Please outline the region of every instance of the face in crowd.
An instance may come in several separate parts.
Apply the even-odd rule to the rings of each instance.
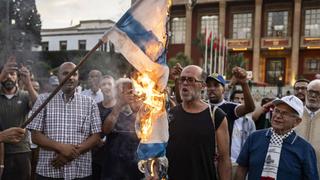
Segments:
[[[101,79],[100,84],[99,86],[103,94],[104,98],[104,100],[113,100],[111,99],[115,98],[115,80],[110,76],[106,76]]]
[[[201,68],[197,66],[191,65],[184,68],[179,78],[179,90],[181,98],[183,102],[192,102],[201,98],[201,92],[204,88],[205,87],[203,72]]]
[[[234,96],[231,100],[236,103],[240,104],[244,104],[244,97],[243,93],[237,92],[234,94]]]
[[[307,108],[311,110],[312,111],[316,111],[320,109],[320,80],[318,79],[310,82],[307,88],[306,104]]]
[[[74,92],[76,87],[77,87],[79,80],[79,74],[77,70],[67,81],[63,86],[61,89],[65,94],[70,94]],[[66,62],[61,65],[59,69],[58,76],[59,82],[61,83],[64,78],[76,67],[76,65],[70,62]]]
[[[102,75],[103,74],[99,71],[97,70],[93,70],[89,72],[89,76],[88,79],[89,85],[91,89],[91,90],[95,92],[99,90],[99,83],[101,79]]]
[[[18,74],[17,71],[11,71],[7,73],[6,73],[4,78],[1,83],[2,87],[9,91],[16,87],[17,82],[18,78]]]
[[[293,128],[297,126],[301,121],[301,119],[296,111],[295,111],[289,106],[286,104],[282,103],[275,106],[272,117],[271,124],[274,130],[279,134],[284,134],[288,132]]]
[[[216,103],[214,104],[221,102],[223,98],[224,90],[224,86],[220,83],[217,81],[213,79],[209,79],[208,81],[207,79],[207,91],[208,97],[211,103]]]
[[[305,102],[307,91],[308,82],[304,81],[297,81],[294,86],[294,95],[300,99],[304,104]]]

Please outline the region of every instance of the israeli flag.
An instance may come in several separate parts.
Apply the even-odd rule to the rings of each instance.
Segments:
[[[113,43],[115,47],[138,71],[143,73],[147,72],[151,74],[152,79],[157,82],[158,87],[163,90],[166,87],[169,74],[169,70],[166,64],[166,56],[165,51],[167,43],[167,27],[169,7],[172,0],[139,0],[127,11],[111,30],[106,32],[102,39],[103,43],[109,40]]]

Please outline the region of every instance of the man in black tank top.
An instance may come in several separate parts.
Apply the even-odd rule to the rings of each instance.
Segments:
[[[168,171],[169,179],[178,180],[214,180],[218,175],[220,180],[229,179],[231,178],[231,163],[229,153],[229,147],[228,124],[225,115],[221,109],[217,108],[214,112],[214,118],[212,119],[209,107],[207,104],[201,101],[201,91],[205,86],[205,74],[201,68],[194,65],[190,65],[183,69],[179,79],[179,89],[182,100],[182,104],[175,107],[169,112],[169,139],[167,149],[167,155],[169,162],[169,167]],[[218,167],[215,166],[215,144],[217,144],[218,155]],[[218,170],[216,173],[216,167]]]

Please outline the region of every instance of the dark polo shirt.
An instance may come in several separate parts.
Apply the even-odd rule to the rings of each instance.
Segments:
[[[0,85],[0,129],[1,131],[12,127],[19,127],[26,119],[31,106],[30,101],[30,97],[26,91],[18,90],[16,92],[13,96],[13,97],[9,99],[3,92]],[[28,152],[30,151],[30,144],[27,137],[25,137],[22,141],[16,144],[9,144],[5,143],[5,152],[6,154],[10,154]]]

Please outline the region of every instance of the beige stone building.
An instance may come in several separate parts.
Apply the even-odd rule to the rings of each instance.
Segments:
[[[203,66],[204,60],[204,53],[193,43],[199,36],[209,30],[213,31],[216,37],[225,37],[228,54],[237,54],[242,53],[245,58],[248,70],[252,71],[254,81],[263,82],[273,85],[280,81],[287,85],[292,84],[299,77],[313,79],[317,73],[320,73],[320,0],[173,0],[173,4],[171,12],[170,31],[170,41],[168,54],[169,58],[175,56],[178,52],[183,52],[188,56],[192,58],[194,64]]]

